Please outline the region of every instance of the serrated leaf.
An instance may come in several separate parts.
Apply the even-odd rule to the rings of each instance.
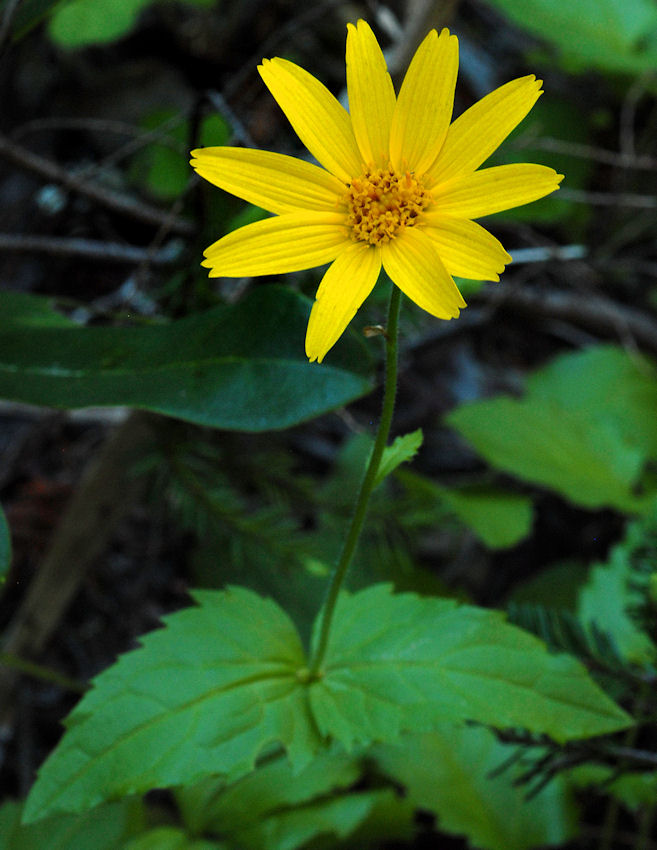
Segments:
[[[556,3],[551,0],[487,0],[493,5],[506,14],[521,27],[543,38],[558,47],[567,63],[580,70],[593,68],[612,72],[635,73],[652,70],[657,62],[657,10],[651,0],[581,0],[577,3]]]
[[[364,347],[354,338],[345,337],[324,365],[309,364],[302,349],[309,311],[308,300],[283,287],[266,286],[257,288],[237,305],[219,307],[169,324],[137,327],[0,328],[0,397],[66,409],[89,406],[122,405],[151,410],[204,425],[234,430],[259,431],[288,427],[350,402],[371,389]]]
[[[609,634],[622,656],[632,663],[644,664],[655,660],[656,648],[652,641],[638,626],[629,614],[629,609],[637,603],[637,594],[631,588],[631,570],[628,560],[628,550],[621,544],[612,550],[608,563],[595,565],[591,569],[587,580],[580,590],[578,598],[577,613],[578,618],[585,628],[594,623],[605,633]]]
[[[542,642],[520,629],[506,623],[501,613],[457,604],[451,600],[419,597],[413,594],[392,595],[390,585],[376,585],[354,594],[342,593],[337,606],[321,679],[311,684],[309,694],[313,713],[322,734],[333,736],[348,749],[357,743],[392,742],[404,731],[431,731],[446,720],[474,721],[498,727],[523,727],[561,741],[607,733],[629,726],[632,720],[593,683],[583,666],[569,656],[549,654]]]
[[[396,438],[393,443],[385,448],[383,454],[375,480],[375,486],[377,486],[401,464],[410,460],[415,456],[422,444],[423,438],[423,434],[421,429],[417,429],[416,431]]]
[[[259,822],[254,822],[235,833],[236,845],[247,850],[295,850],[318,836],[333,835],[340,839],[346,838],[367,820],[376,808],[387,803],[394,804],[396,794],[389,790],[376,790],[345,793],[324,799],[315,800],[298,809],[291,809],[270,813],[268,817]]]
[[[61,815],[47,819],[35,824],[21,825],[23,804],[7,801],[0,810],[0,850],[76,850],[115,850],[128,837],[140,829],[144,818],[143,806],[140,801],[127,799],[114,803],[110,803],[78,815]]]
[[[447,419],[493,466],[524,479],[556,490],[577,504],[592,508],[611,506],[627,512],[639,512],[646,509],[646,501],[634,494],[644,463],[654,450],[655,436],[646,436],[657,413],[657,390],[635,364],[615,349],[604,348],[574,355],[566,355],[531,377],[525,397],[518,400],[504,396],[465,405],[451,412]]]
[[[362,771],[359,757],[340,751],[323,750],[317,753],[312,762],[301,771],[295,771],[284,756],[280,755],[259,766],[251,773],[231,785],[213,775],[194,785],[177,789],[176,796],[185,824],[195,833],[213,831],[231,833],[260,822],[271,814],[298,807],[317,797],[324,796],[337,789],[347,788],[358,780]]]
[[[142,638],[142,648],[122,656],[116,664],[97,677],[93,686],[66,720],[68,730],[58,747],[45,762],[25,806],[28,822],[57,811],[79,811],[112,797],[143,792],[151,788],[187,784],[213,773],[234,779],[252,770],[257,757],[268,745],[282,745],[298,770],[311,759],[321,743],[308,710],[305,689],[296,676],[306,663],[298,633],[286,614],[276,604],[240,587],[223,591],[197,591],[193,596],[199,605],[165,617],[166,627]]]
[[[349,789],[361,778],[363,770],[360,756],[347,754],[342,749],[322,750],[302,772],[295,772],[282,755],[265,761],[251,773],[229,786],[214,777],[209,777],[200,783],[176,791],[177,801],[187,827],[194,833],[222,834],[231,845],[251,850],[293,850],[320,836],[331,834],[344,837],[358,829],[358,847],[364,847],[369,837],[409,837],[414,808],[406,801],[401,801],[392,791],[357,792]]]
[[[151,829],[122,846],[122,850],[228,850],[228,845],[223,842],[219,842],[202,839],[193,839],[182,830],[172,827],[162,826]]]
[[[573,836],[575,825],[574,806],[561,779],[554,780],[536,796],[527,800],[527,787],[514,782],[521,770],[508,769],[500,774],[492,775],[511,755],[512,749],[499,743],[487,729],[445,724],[435,732],[422,735],[406,735],[398,745],[379,745],[372,753],[383,772],[404,786],[408,796],[418,807],[437,814],[439,830],[468,837],[469,845],[484,850],[528,850],[539,846],[560,845]]]

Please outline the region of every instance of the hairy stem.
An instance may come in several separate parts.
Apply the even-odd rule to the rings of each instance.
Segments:
[[[398,321],[401,296],[401,291],[393,284],[389,308],[386,341],[386,370],[382,411],[374,446],[355,506],[353,515],[340,557],[332,577],[322,611],[321,631],[310,667],[311,677],[317,676],[325,657],[337,599],[353,557],[365,520],[370,497],[374,487],[383,452],[387,443],[393,415],[397,384],[397,349]]]

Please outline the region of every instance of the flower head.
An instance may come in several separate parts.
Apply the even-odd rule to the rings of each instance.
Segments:
[[[458,63],[458,40],[447,31],[430,31],[414,55],[397,97],[377,40],[366,21],[348,25],[346,56],[347,86],[350,110],[346,111],[321,82],[295,64],[280,58],[263,61],[259,73],[298,135],[320,166],[292,157],[264,151],[226,147],[193,150],[192,164],[200,175],[221,188],[275,214],[224,236],[204,252],[211,276],[251,276],[291,272],[331,263],[316,293],[306,335],[306,352],[311,361],[322,361],[374,287],[382,266],[395,284],[423,309],[442,320],[457,317],[465,304],[452,276],[496,281],[511,258],[497,239],[472,219],[537,200],[557,189],[562,176],[540,164],[514,164],[478,169],[535,104],[541,93],[541,82],[532,75],[513,80],[490,93],[451,123]]]

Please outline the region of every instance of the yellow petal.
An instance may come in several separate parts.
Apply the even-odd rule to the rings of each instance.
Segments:
[[[325,355],[338,340],[357,311],[376,283],[381,267],[381,258],[379,249],[362,242],[352,243],[339,254],[325,274],[318,289],[310,317],[306,337],[306,353],[311,362],[315,360],[321,363]]]
[[[361,158],[348,113],[322,83],[296,64],[280,58],[264,61],[258,69],[263,80],[287,117],[298,136],[313,156],[326,168],[346,184],[362,170]]]
[[[289,213],[249,224],[223,237],[208,248],[202,265],[211,268],[210,277],[240,277],[284,273],[315,267],[331,261],[339,254],[342,247],[350,241],[344,222],[344,215],[336,213],[305,213]]]
[[[340,196],[344,195],[345,187],[338,179],[326,171],[302,160],[276,153],[242,148],[224,147],[209,147],[192,151],[191,164],[202,177],[220,188],[273,213],[281,213],[305,210],[336,212]]]
[[[444,182],[462,174],[470,173],[479,167],[497,148],[508,135],[529,112],[541,94],[542,81],[531,75],[510,82],[493,91],[469,108],[450,126],[442,149],[428,173],[433,183]]]
[[[435,30],[431,30],[418,49],[413,58],[403,81],[392,120],[390,139],[390,158],[397,171],[409,170],[423,174],[434,161],[439,153],[451,120],[458,65],[458,39],[445,28],[438,37]]]
[[[370,27],[365,21],[359,20],[356,27],[348,23],[346,54],[346,71],[350,113],[353,129],[364,163],[385,167],[388,163],[390,126],[395,104],[395,91],[382,52]]]
[[[522,163],[498,166],[482,170],[457,178],[433,190],[434,211],[444,215],[462,218],[477,218],[525,204],[538,199],[556,190],[563,176],[549,167],[533,164]]]
[[[383,266],[394,283],[412,300],[425,310],[438,318],[445,319],[456,318],[459,314],[459,308],[467,306],[453,280],[446,270],[429,236],[415,226],[404,231],[381,248]]]
[[[481,226],[471,220],[442,217],[436,214],[423,215],[422,230],[431,238],[446,269],[449,274],[474,280],[483,280],[498,281],[500,273],[504,271],[505,265],[511,262],[511,257],[496,238]]]

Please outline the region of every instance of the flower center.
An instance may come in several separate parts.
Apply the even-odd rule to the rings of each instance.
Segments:
[[[420,181],[407,171],[400,176],[390,167],[386,169],[369,169],[350,183],[345,198],[348,209],[347,223],[351,230],[353,240],[375,244],[386,243],[405,227],[414,225],[419,214],[431,202],[431,197]]]

